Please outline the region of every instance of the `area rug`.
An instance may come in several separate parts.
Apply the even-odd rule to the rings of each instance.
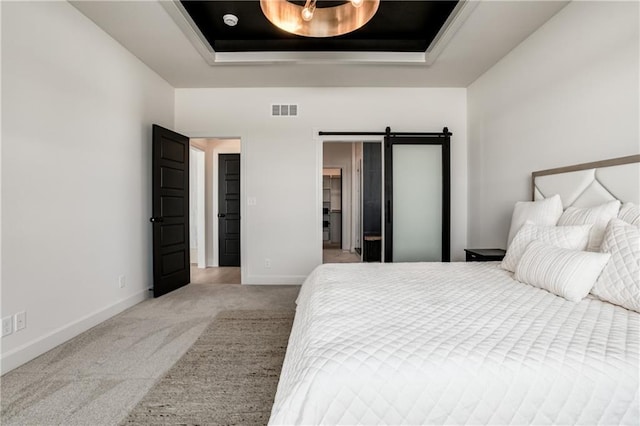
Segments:
[[[294,311],[238,310],[221,312],[185,354],[151,389],[121,424],[132,425],[182,424],[189,425],[264,425],[268,422],[294,316]]]

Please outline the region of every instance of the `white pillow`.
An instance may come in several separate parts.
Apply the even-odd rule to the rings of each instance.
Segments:
[[[633,204],[635,203],[628,202],[623,204],[618,214],[618,218],[630,224],[636,225],[640,225],[640,206]]]
[[[618,219],[612,219],[606,229],[601,251],[611,254],[611,260],[606,266],[591,292],[602,300],[621,306],[640,313],[640,226],[632,225]]]
[[[524,224],[528,221],[538,225],[555,225],[562,214],[563,208],[560,196],[556,194],[543,200],[538,201],[526,202],[520,201],[515,204],[512,216],[510,229],[508,236],[507,249],[510,246],[517,233]]]
[[[620,201],[615,200],[594,207],[586,208],[568,207],[561,216],[557,223],[559,226],[570,225],[580,225],[589,224],[593,225],[590,235],[587,250],[592,251],[598,251],[602,242],[606,226],[611,219],[617,217],[620,207]]]
[[[586,248],[588,242],[591,225],[571,226],[565,226],[561,227],[553,226],[539,226],[528,221],[516,235],[512,243],[509,247],[501,264],[502,269],[514,272],[517,264],[531,241],[538,240],[559,247],[567,249],[582,250]]]
[[[533,241],[528,246],[517,265],[515,273],[515,279],[522,282],[545,290],[574,302],[578,302],[587,296],[611,256],[609,253],[599,253],[573,250],[556,247],[552,245],[538,241]]]

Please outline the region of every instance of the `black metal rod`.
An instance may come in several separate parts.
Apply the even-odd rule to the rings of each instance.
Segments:
[[[321,136],[392,136],[390,137],[405,136],[450,136],[453,134],[449,132],[447,127],[445,127],[442,132],[356,132],[324,131],[320,131],[317,133]]]
[[[340,132],[324,131],[320,131],[317,133],[321,136],[361,136],[359,135],[365,136],[384,135],[387,133],[381,132]]]

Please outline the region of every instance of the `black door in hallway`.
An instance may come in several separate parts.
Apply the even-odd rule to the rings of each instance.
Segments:
[[[219,261],[219,266],[240,266],[240,158],[240,154],[220,154],[218,162],[219,189],[218,196]]]

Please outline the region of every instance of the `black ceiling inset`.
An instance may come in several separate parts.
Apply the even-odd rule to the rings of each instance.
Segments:
[[[276,27],[263,15],[259,0],[222,1],[180,0],[184,7],[214,50],[218,52],[273,52],[302,51],[417,52],[425,52],[457,4],[458,0],[409,1],[393,0],[381,0],[377,13],[365,26],[351,33],[342,36],[330,38],[309,38],[290,34]],[[234,28],[224,24],[222,16],[229,13],[238,16],[239,22]],[[328,2],[318,1],[318,7],[327,6]]]

